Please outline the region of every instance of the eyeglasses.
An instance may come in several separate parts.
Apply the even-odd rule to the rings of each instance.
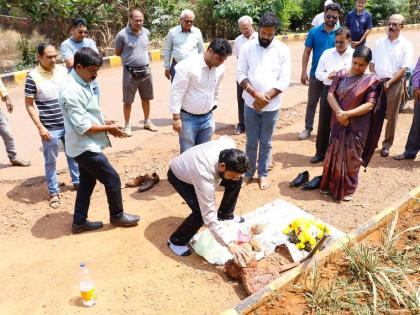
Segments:
[[[83,35],[84,34],[88,34],[88,32],[86,31],[81,30],[77,32],[79,33],[77,34]]]
[[[337,44],[340,45],[344,44],[346,42],[344,41],[335,41],[336,46]]]
[[[328,15],[330,14],[326,15],[325,14],[325,18],[329,20],[331,19],[334,20],[338,20],[338,16],[332,15]]]
[[[402,25],[403,24],[397,23],[388,23],[388,26],[395,27]]]
[[[56,58],[58,56],[56,55],[51,55],[49,56],[45,56],[46,58],[51,60]]]
[[[182,19],[186,24],[193,24],[194,22],[194,20],[190,20]]]

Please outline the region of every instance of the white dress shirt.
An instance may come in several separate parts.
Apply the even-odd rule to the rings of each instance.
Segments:
[[[332,81],[327,77],[334,71],[338,72],[338,71],[343,69],[347,69],[351,67],[353,52],[354,54],[354,49],[351,47],[349,45],[345,52],[341,56],[335,47],[325,50],[321,56],[316,70],[315,75],[318,80],[322,81],[324,85],[331,85]]]
[[[170,168],[175,176],[183,182],[193,185],[196,193],[200,208],[201,213],[204,223],[209,229],[219,243],[223,245],[227,245],[233,240],[223,228],[218,219],[216,205],[215,191],[217,186],[220,185],[222,178],[220,177],[218,167],[219,155],[222,150],[227,149],[235,148],[235,144],[233,139],[227,136],[223,136],[216,140],[207,142],[203,144],[195,146],[187,150],[177,157],[172,160],[170,164]]]
[[[289,86],[291,75],[291,59],[289,47],[274,38],[272,42],[266,49],[259,45],[259,41],[256,39],[247,43],[242,47],[237,67],[237,82],[240,84],[244,79],[248,79],[257,92],[265,93],[274,88],[282,92]],[[281,104],[281,93],[270,100],[270,103],[261,110],[263,111],[273,111],[279,109]],[[253,104],[255,100],[249,93],[244,90],[243,94],[243,98],[247,106],[253,108]]]
[[[189,32],[183,32],[182,28],[179,24],[178,26],[171,28],[168,33],[165,43],[164,52],[164,66],[166,70],[170,68],[171,59],[174,59],[177,63],[188,57],[193,55],[200,54],[204,51],[204,45],[201,30],[193,26]]]
[[[217,67],[209,68],[204,60],[204,55],[200,54],[186,58],[175,66],[176,74],[171,86],[169,111],[173,114],[180,114],[181,108],[189,113],[198,115],[207,113],[212,110],[215,105],[218,105],[220,92],[220,83],[224,75],[225,67],[223,64]]]
[[[400,34],[398,38],[391,42],[387,36],[378,40],[373,51],[372,62],[375,68],[375,72],[380,79],[388,78],[392,78],[394,75],[396,73],[402,69],[411,67],[412,63],[413,49],[411,42],[407,40],[404,36]]]
[[[248,38],[247,38],[243,35],[242,34],[237,37],[236,38],[234,44],[233,52],[233,56],[239,58],[240,53],[241,49],[242,46],[249,41],[257,38],[258,37],[258,33],[255,31],[253,31],[252,35]]]

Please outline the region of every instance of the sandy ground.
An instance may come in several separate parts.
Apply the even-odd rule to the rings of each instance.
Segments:
[[[164,80],[161,64],[152,64],[156,89],[153,113],[156,122],[161,128],[158,133],[147,132],[136,126],[133,138],[113,141],[113,147],[106,152],[124,182],[140,173],[157,171],[161,176],[161,182],[152,190],[141,194],[131,189],[123,189],[125,211],[141,215],[142,219],[137,227],[126,229],[111,227],[108,223],[106,198],[102,185],[97,185],[92,198],[90,219],[104,221],[105,227],[100,231],[73,236],[70,231],[75,193],[69,190],[69,177],[63,156],[59,158],[60,181],[65,182],[61,209],[51,209],[46,202],[47,192],[44,179],[39,137],[23,108],[22,86],[10,90],[17,110],[10,118],[21,156],[32,160],[33,166],[25,169],[8,167],[6,155],[0,151],[0,241],[0,314],[131,314],[215,314],[237,303],[246,296],[244,290],[226,277],[222,269],[210,265],[195,255],[183,259],[172,256],[166,246],[166,239],[190,211],[166,180],[167,164],[178,152],[177,136],[170,130],[167,106],[169,83]],[[277,163],[270,175],[271,189],[261,192],[256,184],[248,185],[241,193],[236,212],[244,214],[277,198],[288,200],[347,233],[420,183],[420,160],[398,162],[390,158],[385,159],[376,154],[366,172],[361,171],[359,188],[351,203],[337,203],[315,191],[311,192],[289,189],[288,184],[299,172],[308,169],[313,177],[321,173],[321,165],[311,165],[308,160],[315,152],[315,136],[306,141],[295,140],[303,127],[306,97],[306,87],[295,85],[286,92],[283,99],[283,108],[273,140],[273,159]],[[232,126],[236,121],[236,93],[234,84],[235,60],[231,57],[226,65],[228,70],[223,85],[222,104],[216,113],[218,129],[215,136],[232,133]],[[104,112],[111,118],[122,119],[120,82],[121,76],[120,69],[102,70],[99,76]],[[83,260],[92,270],[98,293],[98,304],[90,309],[82,307],[78,298],[78,263]],[[412,118],[412,102],[408,110],[400,116],[395,144],[390,154],[397,154],[403,150]],[[302,42],[289,43],[293,58],[293,81],[299,78]],[[245,135],[235,137],[238,148],[244,148]],[[141,118],[140,108],[134,108],[133,122]],[[413,43],[419,32],[410,32],[406,35]],[[415,52],[419,51],[420,43],[415,43]],[[376,34],[370,40],[378,39]]]

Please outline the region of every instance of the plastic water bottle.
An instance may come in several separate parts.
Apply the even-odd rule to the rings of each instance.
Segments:
[[[97,299],[95,287],[94,283],[90,276],[89,271],[86,266],[85,263],[81,262],[80,265],[80,287],[81,297],[82,301],[85,306],[90,307],[96,304],[96,299]]]

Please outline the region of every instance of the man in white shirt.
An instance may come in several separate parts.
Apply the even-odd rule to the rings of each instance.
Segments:
[[[407,70],[411,65],[412,61],[413,49],[412,45],[404,36],[400,34],[404,27],[404,16],[397,14],[393,14],[388,20],[388,35],[378,40],[373,51],[373,58],[371,64],[371,71],[376,73],[379,78],[384,82],[384,86],[387,96],[387,111],[386,116],[387,122],[385,130],[385,136],[382,145],[381,156],[385,157],[389,156],[389,150],[393,143],[398,116],[403,90],[403,78]]]
[[[242,174],[248,170],[249,166],[248,160],[244,152],[236,149],[233,139],[225,136],[213,141],[193,147],[172,160],[168,172],[168,180],[189,206],[192,212],[169,238],[168,245],[172,252],[179,256],[187,256],[192,254],[187,245],[204,223],[221,246],[227,246],[236,260],[240,257],[244,258],[249,255],[246,250],[237,245],[232,235],[225,230],[219,221],[232,220],[238,223],[242,223],[244,219],[238,216],[234,216],[234,210],[241,187],[242,181]],[[215,195],[216,187],[220,185],[226,188],[218,210],[216,212]]]
[[[244,183],[251,181],[256,171],[256,163],[258,154],[258,167],[259,185],[262,190],[269,188],[268,177],[268,165],[270,161],[273,131],[278,117],[281,103],[281,95],[289,85],[291,74],[291,60],[289,47],[274,38],[280,22],[274,13],[269,12],[262,16],[259,23],[258,40],[251,41],[243,46],[238,62],[237,75],[237,81],[244,90],[243,96],[245,101],[245,120],[247,141],[246,146],[246,153],[250,162],[250,170],[245,174]]]
[[[176,73],[171,88],[169,109],[173,116],[173,130],[179,134],[180,153],[196,145],[210,141],[215,129],[215,122],[213,118],[213,110],[218,106],[220,91],[220,83],[224,75],[225,69],[223,64],[227,57],[232,54],[232,49],[228,41],[220,38],[213,39],[205,53],[188,57],[175,66]]]
[[[195,16],[192,10],[184,9],[180,15],[180,25],[174,27],[169,30],[166,40],[164,50],[164,59],[165,77],[172,82],[175,74],[175,65],[184,59],[190,56],[203,53],[204,45],[201,30],[193,26]]]
[[[238,21],[240,32],[241,30],[241,35],[236,37],[234,46],[233,51],[233,55],[239,58],[240,52],[242,46],[249,41],[257,38],[257,34],[253,28],[253,19],[249,16],[242,16]],[[243,90],[241,86],[237,82],[237,92],[238,114],[238,123],[233,134],[238,135],[245,132],[244,107],[244,101],[242,96]]]
[[[324,3],[324,11],[316,15],[310,24],[314,27],[318,26],[324,23],[324,17],[326,10],[327,5],[334,3],[332,0],[326,0]],[[338,20],[337,22],[337,28],[341,27],[340,26],[340,22]]]
[[[337,72],[343,69],[350,69],[354,50],[350,45],[351,41],[350,30],[345,27],[338,29],[335,34],[335,47],[325,50],[321,56],[315,73],[317,79],[323,82],[323,88],[320,101],[320,106],[316,144],[316,153],[310,160],[311,163],[317,163],[323,160],[329,145],[330,127],[330,123],[332,111],[327,99],[329,89],[333,79]]]

